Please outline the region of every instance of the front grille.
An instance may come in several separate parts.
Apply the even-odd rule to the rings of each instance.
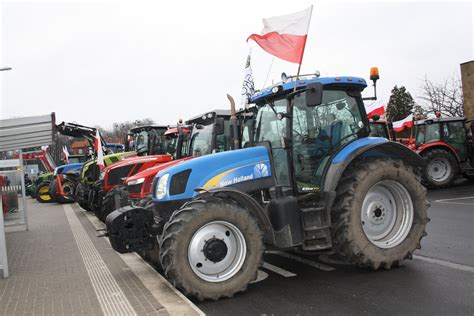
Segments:
[[[170,195],[175,195],[184,193],[186,189],[187,182],[191,172],[191,169],[187,169],[172,176],[171,180],[170,189]]]
[[[128,186],[128,192],[134,194],[139,193],[141,192],[142,184],[144,183],[141,183],[139,184]]]
[[[115,185],[123,183],[122,178],[127,177],[134,165],[126,165],[128,166],[118,167],[113,169],[109,172],[107,180],[107,185]]]

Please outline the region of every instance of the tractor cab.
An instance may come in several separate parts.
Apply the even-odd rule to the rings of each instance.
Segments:
[[[164,134],[168,130],[168,126],[154,126],[148,125],[146,126],[141,126],[130,129],[126,143],[126,151],[132,150],[136,151],[138,156],[156,155],[165,154],[166,152],[166,142],[167,140]]]
[[[286,82],[263,91],[255,95],[252,100],[258,108],[254,128],[254,144],[264,144],[271,149],[272,159],[277,183],[291,194],[303,194],[321,191],[326,170],[331,158],[342,148],[351,142],[368,136],[370,131],[369,124],[362,102],[361,92],[367,85],[364,79],[346,77],[303,80]],[[296,91],[293,91],[296,83]]]
[[[432,118],[414,121],[412,148],[425,159],[426,165],[424,176],[424,181],[427,186],[431,188],[443,188],[452,185],[457,174],[460,173],[470,179],[474,176],[474,155],[472,142],[469,137],[469,131],[465,127],[465,118],[460,117]]]

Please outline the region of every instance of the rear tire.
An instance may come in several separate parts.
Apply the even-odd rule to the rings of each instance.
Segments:
[[[118,185],[108,192],[105,196],[102,202],[101,212],[101,216],[100,220],[104,222],[108,215],[117,209],[128,205],[130,204],[128,198],[128,191],[124,185]],[[116,205],[116,196],[118,196],[118,205]]]
[[[264,249],[262,233],[256,221],[247,210],[229,201],[214,197],[207,200],[197,199],[187,203],[174,213],[165,225],[160,245],[160,257],[165,276],[174,286],[183,291],[185,295],[193,296],[200,300],[209,299],[217,300],[222,297],[232,297],[235,293],[246,290],[249,283],[256,279],[258,269],[262,264],[263,253]]]
[[[50,184],[49,181],[47,182],[43,182],[38,185],[37,193],[36,196],[36,200],[41,203],[49,203],[53,202],[53,200],[50,194],[49,189]]]
[[[398,266],[403,259],[411,259],[414,251],[421,248],[420,243],[422,237],[426,236],[425,228],[428,221],[427,215],[428,203],[426,199],[426,189],[421,185],[420,180],[411,166],[405,165],[401,160],[383,159],[363,160],[346,169],[337,188],[336,202],[331,216],[333,225],[332,234],[334,249],[348,261],[362,267],[369,267],[375,270],[381,267],[388,269],[394,266]]]
[[[456,159],[452,154],[445,150],[441,149],[433,149],[422,155],[422,156],[425,161],[425,169],[423,177],[423,182],[428,188],[433,189],[449,188],[454,182],[456,177],[459,172],[459,168],[458,163]]]

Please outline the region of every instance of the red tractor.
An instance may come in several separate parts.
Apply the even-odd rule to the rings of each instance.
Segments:
[[[126,159],[107,167],[101,172],[99,180],[94,185],[93,195],[90,200],[91,208],[99,219],[104,220],[110,211],[110,204],[107,199],[104,199],[110,191],[123,183],[124,179],[155,166],[165,164],[175,159],[181,158],[181,144],[182,140],[176,128],[170,129],[165,126],[143,126],[132,129],[131,132],[134,135],[133,140],[133,147],[139,156]]]
[[[449,117],[445,118],[433,118],[414,121],[414,126],[412,134],[407,146],[421,156],[425,161],[425,171],[423,177],[424,184],[429,188],[435,189],[448,187],[452,185],[457,175],[461,174],[470,180],[474,180],[474,148],[472,136],[470,137],[468,131],[465,127],[466,121],[464,117]],[[474,122],[470,122],[471,135],[474,134]]]

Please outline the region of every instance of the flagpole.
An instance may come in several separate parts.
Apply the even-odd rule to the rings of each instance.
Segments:
[[[312,16],[313,6],[312,4],[311,7],[308,23],[307,26],[306,38],[303,46],[303,50],[299,64],[296,77],[294,88],[293,92],[296,92],[300,72],[303,58],[306,44],[307,41],[307,37],[309,33],[310,24]]]
[[[262,89],[264,89],[266,87],[266,83],[268,79],[270,72],[272,68],[273,63],[275,59],[275,57],[273,57],[267,73],[267,75],[264,82]]]

